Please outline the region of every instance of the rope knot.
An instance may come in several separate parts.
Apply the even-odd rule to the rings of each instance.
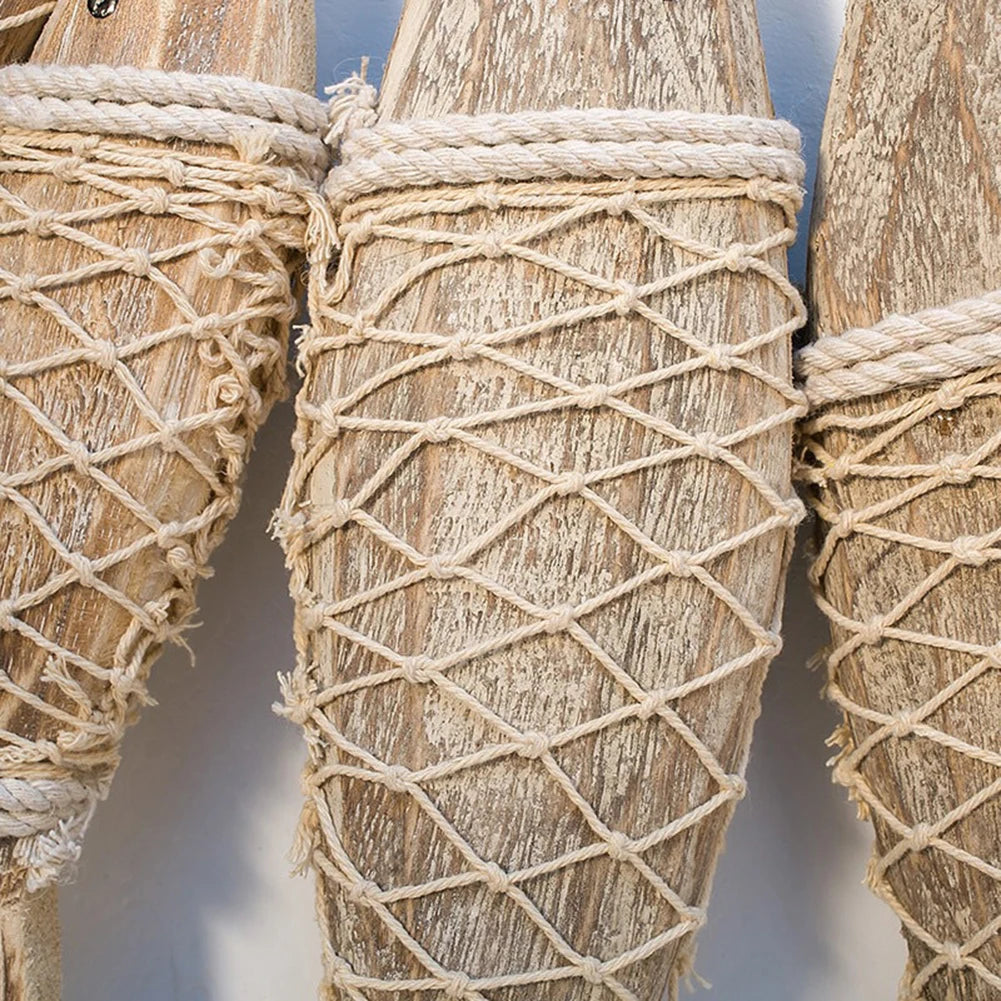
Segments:
[[[720,257],[721,262],[728,272],[735,273],[746,272],[754,259],[749,253],[749,247],[745,244],[737,242],[730,245]]]
[[[831,529],[842,539],[847,538],[855,532],[859,521],[859,513],[856,509],[846,508],[840,512]]]
[[[317,421],[322,435],[327,439],[334,440],[340,436],[342,428],[340,410],[336,400],[328,399],[318,408]]]
[[[449,342],[448,349],[448,354],[453,360],[460,361],[466,361],[476,356],[476,350],[477,340],[474,334],[470,332],[463,332],[452,337]]]
[[[446,998],[464,1000],[469,994],[472,981],[466,974],[459,972],[451,972],[445,977],[442,983],[442,989]]]
[[[399,665],[404,678],[408,682],[412,684],[428,684],[432,679],[431,669],[434,662],[428,657],[424,655],[416,655],[409,657],[403,658]]]
[[[304,606],[300,610],[300,620],[304,629],[308,632],[316,632],[323,628],[325,622],[327,611],[324,604],[318,602]]]
[[[353,520],[355,509],[350,499],[344,498],[333,501],[330,507],[329,516],[329,521],[332,527],[336,530],[343,528]]]
[[[694,554],[686,550],[676,550],[665,554],[664,563],[669,573],[674,577],[683,578],[691,577],[695,571]]]
[[[624,318],[635,312],[642,303],[642,298],[638,293],[637,285],[624,281],[619,281],[615,283],[619,293],[614,302],[614,311],[617,316]]]
[[[614,218],[618,218],[625,214],[630,213],[637,208],[638,202],[636,192],[629,190],[613,196],[609,198],[606,204],[606,211],[608,215]]]
[[[166,189],[159,186],[152,186],[136,193],[134,197],[137,204],[138,211],[143,214],[150,215],[164,215],[170,212],[172,202],[170,196]]]
[[[551,744],[549,737],[545,734],[538,732],[528,732],[520,736],[520,747],[517,753],[521,757],[531,760],[540,758],[550,750]]]
[[[588,983],[596,986],[604,983],[603,964],[596,957],[588,956],[582,958],[579,963],[579,968],[581,973],[581,977]]]
[[[973,536],[960,536],[953,540],[951,547],[951,551],[954,558],[964,565],[979,567],[992,560],[991,550],[987,548],[981,540]]]
[[[96,574],[91,560],[81,553],[72,552],[65,555],[64,559],[75,574],[81,586],[92,589],[96,589],[99,583],[99,579]]]
[[[508,893],[511,889],[513,885],[510,877],[507,872],[500,867],[496,862],[491,861],[486,863],[482,870],[483,880],[487,887],[494,892],[499,893]]]
[[[265,230],[264,225],[261,220],[251,218],[244,221],[238,228],[231,238],[233,245],[243,247],[259,241]]]
[[[148,277],[152,270],[153,263],[148,252],[141,248],[134,247],[124,249],[121,253],[121,267],[124,272],[135,277]]]
[[[974,477],[974,473],[969,467],[969,460],[965,457],[954,453],[944,456],[939,462],[939,473],[942,480],[951,485],[964,485],[970,482]]]
[[[33,296],[36,289],[37,279],[36,275],[26,274],[24,275],[12,275],[7,280],[7,285],[13,298],[20,303],[26,305],[32,305],[34,301]]]
[[[576,396],[577,405],[582,409],[593,409],[604,406],[607,404],[611,396],[610,388],[606,385],[600,384],[593,384],[581,389]]]
[[[719,445],[716,434],[709,431],[701,431],[692,435],[692,444],[697,455],[713,461],[717,461],[725,456],[725,450]]]
[[[607,844],[607,854],[613,860],[622,862],[627,860],[631,857],[633,844],[631,839],[623,832],[619,831],[613,831],[606,840]]]
[[[52,210],[43,209],[38,210],[25,220],[25,228],[30,235],[43,239],[52,237],[55,233],[54,226],[58,219],[57,213]]]
[[[875,617],[866,622],[859,624],[856,629],[857,633],[860,637],[863,644],[872,646],[880,643],[882,638],[883,624],[879,617]]]
[[[550,610],[544,619],[544,631],[551,635],[568,630],[575,621],[575,607],[570,605],[563,605]]]
[[[381,887],[373,881],[364,879],[353,882],[347,890],[348,899],[354,903],[361,903],[376,899],[381,892]]]
[[[941,410],[951,410],[956,409],[963,405],[965,401],[965,397],[961,390],[956,386],[946,383],[937,390],[934,395],[935,404]]]
[[[912,850],[916,852],[922,852],[930,846],[931,840],[934,835],[931,826],[925,823],[918,823],[913,826],[907,839]]]
[[[450,418],[443,416],[439,416],[428,421],[424,426],[422,434],[426,442],[438,444],[447,442],[452,438],[453,423]]]
[[[889,734],[897,738],[903,738],[911,736],[918,721],[916,717],[912,712],[906,711],[902,711],[894,715],[893,719],[887,726]]]
[[[110,340],[99,339],[91,342],[89,350],[89,357],[91,362],[106,371],[113,371],[118,363],[119,359],[116,344]]]
[[[91,453],[83,442],[75,441],[69,441],[64,446],[64,450],[74,469],[80,476],[89,476],[90,472]]]
[[[13,601],[9,599],[0,601],[0,632],[6,632],[13,631],[15,622],[14,609]]]
[[[411,775],[410,771],[402,765],[391,765],[386,767],[381,777],[383,785],[390,791],[396,793],[404,793],[410,788]]]
[[[637,715],[640,720],[647,721],[666,707],[669,701],[664,691],[659,690],[650,692],[646,696],[638,705]]]
[[[83,170],[85,163],[83,156],[69,155],[59,158],[51,163],[49,170],[56,179],[64,183],[71,184],[83,180]]]
[[[711,346],[703,355],[703,359],[706,366],[713,371],[725,372],[731,370],[734,366],[735,353],[732,345],[720,344]]]
[[[325,88],[325,93],[329,95],[328,116],[330,127],[324,140],[333,147],[354,129],[371,127],[377,120],[376,109],[378,101],[377,89],[365,81],[366,67],[363,63],[362,74],[355,73],[341,83]]]
[[[578,494],[586,488],[587,482],[584,474],[576,471],[570,471],[560,475],[555,481],[556,492],[558,496],[564,497]]]
[[[481,207],[489,211],[498,211],[501,207],[503,203],[497,188],[496,184],[484,184],[477,189],[476,196]]]
[[[437,554],[426,559],[425,568],[432,579],[443,581],[451,579],[456,576],[460,564],[457,564],[452,556],[445,554]]]
[[[478,248],[481,254],[488,259],[497,259],[503,257],[507,252],[505,241],[499,234],[493,233],[483,235]]]
[[[301,727],[305,727],[310,721],[312,715],[317,709],[315,693],[299,693],[291,694],[287,698],[284,714],[291,722]]]
[[[947,966],[952,970],[957,971],[966,967],[966,959],[963,953],[961,944],[950,941],[942,944],[941,954],[946,960]]]

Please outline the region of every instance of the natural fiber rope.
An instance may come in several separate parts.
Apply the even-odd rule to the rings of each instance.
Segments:
[[[600,110],[373,125],[374,95],[337,90],[333,136],[359,159],[346,158],[326,186],[339,215],[340,264],[331,282],[323,254],[315,256],[310,289],[312,326],[305,331],[299,353],[306,380],[297,402],[295,460],[275,529],[286,550],[296,608],[297,671],[283,682],[286,716],[304,726],[310,754],[302,832],[304,854],[318,871],[328,993],[358,1001],[396,991],[484,1001],[496,990],[576,979],[622,1001],[637,1001],[627,983],[629,968],[691,935],[704,921],[704,900],[685,901],[643,857],[665,841],[731,807],[744,794],[743,767],[729,772],[676,712],[679,699],[770,659],[781,646],[774,621],[762,622],[713,576],[712,562],[771,531],[789,540],[802,506],[741,458],[752,439],[789,424],[805,411],[800,393],[754,360],[758,351],[787,340],[805,316],[798,293],[766,257],[793,242],[800,194],[787,150],[762,153],[763,145],[790,127],[745,119]],[[648,690],[589,632],[588,618],[644,589],[673,579],[696,582],[747,630],[748,652],[675,686]],[[637,838],[611,828],[557,760],[559,750],[633,722],[655,720],[704,766],[713,795]],[[570,604],[550,607],[531,598],[527,585],[496,579],[478,566],[478,556],[547,506],[581,500],[634,542],[652,562],[651,569]],[[437,781],[476,782],[481,769],[525,760],[544,771],[594,838],[590,844],[515,871],[482,855],[429,791]],[[454,679],[463,666],[541,638],[562,637],[624,692],[622,706],[587,722],[543,733],[510,723],[499,709]],[[741,478],[769,512],[747,530],[693,551],[664,546],[606,499],[606,488],[622,476],[700,457]],[[432,445],[473,450],[530,487],[524,500],[469,536],[455,552],[423,553],[407,539],[420,510],[380,517],[377,507],[419,452]],[[442,273],[487,260],[503,267],[524,264],[585,290],[591,302],[508,327],[477,330],[396,329],[392,309]],[[526,884],[591,859],[608,859],[625,866],[675,919],[669,928],[611,957],[583,956],[571,943],[572,936],[534,903]],[[557,959],[541,968],[481,974],[446,968],[425,944],[429,930],[400,915],[442,894],[480,886],[499,896],[544,938]],[[431,824],[458,861],[434,880],[389,886],[373,880],[342,836],[334,807],[339,785],[352,781],[403,798],[402,813]],[[372,626],[360,631],[358,616],[409,587],[452,581],[523,617],[524,625],[488,630],[480,641],[437,653],[399,651]],[[484,731],[476,750],[414,768],[362,746],[342,722],[355,699],[383,699],[386,713],[429,688]],[[683,361],[597,386],[549,370],[523,353],[547,334],[571,337],[587,322],[608,317],[634,318],[678,344]],[[664,446],[584,472],[550,468],[546,461],[498,442],[512,421],[570,414],[600,409],[654,433]],[[709,343],[659,310],[662,293],[718,276],[746,276],[776,289],[788,312],[772,329],[748,332],[741,344]],[[728,370],[753,378],[775,406],[757,421],[724,433],[685,430],[634,401],[630,391],[660,386],[680,377]],[[561,159],[534,160],[543,177],[558,163],[560,181],[509,183],[512,177],[534,176],[510,142],[573,129],[602,136],[613,121],[640,131],[654,123],[689,130],[685,145],[706,154],[736,130],[745,135],[738,150],[721,150],[710,177],[669,176],[667,161],[630,141],[603,144],[601,165],[591,157],[594,143],[559,148]],[[634,224],[686,262],[645,282],[614,281],[545,253],[546,238],[611,215]],[[775,231],[754,244],[708,245],[667,229],[658,212],[674,203],[746,198],[777,206]],[[440,365],[490,362],[513,385],[511,406],[451,416],[422,413],[421,390],[407,381]],[[366,970],[336,948],[324,899],[342,901],[345,928],[367,915],[394,950],[415,962],[423,974],[401,980],[386,969]],[[370,547],[399,563],[398,575],[373,573],[361,591],[335,598],[317,589],[317,568],[335,537],[337,560],[382,566]],[[350,494],[338,475],[333,497],[311,498],[311,477],[340,441],[365,441],[370,471]],[[344,308],[358,252],[390,240],[399,271],[374,297]],[[472,174],[487,183],[451,187],[462,158],[443,155],[447,151],[490,150]],[[355,666],[350,677],[330,678],[322,662],[334,643]],[[393,416],[370,417],[366,405],[389,390]],[[399,345],[399,361],[381,369],[366,353]],[[338,395],[328,396],[332,366],[354,372]],[[483,231],[483,213],[510,228]],[[686,176],[696,156],[673,161]],[[396,146],[389,173],[381,146]],[[520,209],[531,213],[525,226],[512,222]]]
[[[0,32],[5,32],[47,17],[57,6],[55,0],[40,4],[23,12],[0,19]]]
[[[910,316],[892,315],[869,329],[851,329],[839,335],[821,337],[797,352],[796,372],[812,407],[877,395],[898,387],[940,382],[983,369],[1001,361],[1001,289],[977,298],[956,302],[946,307],[925,310]]]
[[[908,817],[866,773],[870,761],[888,742],[909,739],[927,742],[928,746],[1001,769],[1001,752],[950,732],[949,705],[988,674],[1001,668],[996,631],[979,640],[951,634],[953,623],[941,621],[930,632],[906,624],[951,576],[1001,561],[1001,529],[947,540],[917,531],[921,517],[902,518],[911,507],[939,491],[1001,478],[1001,431],[992,428],[970,455],[942,452],[920,461],[902,461],[894,452],[910,433],[933,421],[946,421],[965,405],[1001,395],[1001,293],[994,293],[908,316],[892,316],[872,328],[823,337],[800,351],[795,366],[814,411],[801,428],[803,460],[797,475],[808,488],[808,500],[824,530],[823,542],[809,574],[818,604],[830,620],[835,641],[827,653],[828,695],[844,714],[844,722],[831,740],[842,748],[834,762],[834,777],[881,827],[884,846],[875,848],[866,881],[897,915],[910,937],[930,951],[932,958],[921,967],[910,965],[900,987],[900,1001],[917,1001],[940,970],[964,971],[1001,992],[1001,970],[988,968],[976,952],[1001,933],[1001,914],[955,941],[943,938],[912,915],[893,886],[897,865],[933,849],[959,866],[1001,882],[1001,868],[949,839],[953,830],[987,803],[1001,799],[1001,778],[933,817]],[[825,589],[826,578],[834,560],[851,558],[851,545],[868,540],[887,544],[881,563],[907,559],[910,567],[923,553],[935,558],[935,565],[905,594],[894,593],[891,606],[863,619],[855,609],[856,598]],[[903,643],[895,657],[937,658],[941,688],[929,699],[915,697],[913,705],[887,706],[888,692],[845,691],[842,668],[864,649]],[[872,481],[871,503],[851,507],[846,498],[860,489],[860,481]],[[888,390],[923,384],[923,393],[879,399]],[[864,410],[843,410],[841,404],[869,398]],[[851,442],[839,452],[831,451],[835,440]],[[962,916],[952,915],[958,930]]]
[[[0,71],[0,426],[10,446],[36,435],[39,444],[0,452],[0,512],[12,545],[21,539],[39,552],[5,579],[15,590],[0,594],[0,696],[6,702],[0,731],[0,838],[17,838],[10,855],[16,870],[2,874],[33,889],[62,876],[74,861],[95,803],[107,793],[124,728],[146,701],[145,679],[151,659],[164,641],[175,640],[193,608],[194,584],[238,503],[237,487],[255,429],[284,387],[286,326],[296,310],[288,271],[309,238],[324,246],[327,214],[317,190],[323,158],[321,103],[306,96],[234,79],[104,67],[13,67]],[[59,615],[46,616],[47,606],[74,593],[103,631],[123,622],[112,662],[95,662],[88,630],[72,638],[52,632]],[[122,295],[124,280],[149,317],[170,317],[166,325],[109,331],[90,326],[81,300]],[[200,511],[174,505],[141,468],[171,470],[205,499]],[[190,365],[185,384],[200,391],[164,399],[156,366]],[[111,538],[80,531],[80,519],[110,505],[117,522]],[[27,274],[16,270],[21,259],[72,262],[49,274]],[[112,137],[172,136],[200,144],[145,146]],[[67,209],[33,202],[65,189]],[[218,295],[209,300],[189,286],[217,282]],[[78,399],[102,400],[111,417],[98,422],[94,407]],[[134,101],[135,98],[198,102],[194,107]]]

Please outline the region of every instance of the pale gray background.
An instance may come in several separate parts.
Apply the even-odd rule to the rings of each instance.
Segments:
[[[158,662],[151,687],[159,703],[129,735],[114,791],[93,822],[77,885],[62,891],[66,1001],[296,1001],[313,998],[320,971],[310,880],[289,878],[287,857],[300,800],[298,777],[304,753],[297,731],[269,711],[277,693],[275,673],[292,665],[291,614],[281,553],[265,535],[269,515],[277,503],[289,458],[290,406],[284,405],[263,431],[253,460],[242,511],[215,560],[216,576],[200,589],[202,627],[189,635],[199,663],[193,671],[175,650]],[[786,650],[772,667],[751,759],[749,796],[738,811],[716,879],[709,927],[701,938],[697,969],[714,987],[696,995],[726,1001],[839,1001],[892,998],[905,951],[892,918],[860,883],[871,837],[824,768],[833,714],[817,697],[821,679],[805,666],[825,632],[806,589],[804,565],[799,559],[791,572],[785,624]],[[759,0],[761,25],[776,110],[803,130],[811,174],[843,11],[843,0]],[[367,52],[377,73],[391,41],[401,0],[319,0],[318,79],[322,85],[344,77]],[[792,257],[794,279],[802,281],[805,258],[802,239]]]

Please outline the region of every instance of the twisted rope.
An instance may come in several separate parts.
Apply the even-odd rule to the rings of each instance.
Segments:
[[[914,753],[929,761],[944,752],[975,768],[1001,769],[999,747],[973,737],[962,721],[971,704],[964,701],[984,678],[1001,668],[997,630],[981,636],[961,635],[933,604],[963,574],[968,594],[977,592],[976,577],[990,594],[1001,555],[1001,530],[989,522],[983,530],[946,539],[917,527],[939,523],[935,506],[977,484],[1001,479],[1001,432],[992,426],[968,455],[949,450],[948,426],[958,412],[1001,397],[1001,291],[906,316],[891,316],[873,327],[821,338],[798,353],[795,366],[814,413],[801,426],[802,461],[795,472],[823,529],[823,542],[809,573],[817,602],[830,621],[833,641],[827,653],[827,694],[843,713],[844,722],[830,740],[841,749],[833,761],[833,776],[877,825],[880,836],[867,872],[867,883],[893,910],[911,939],[929,952],[928,962],[911,964],[900,986],[900,1001],[919,1001],[938,974],[953,970],[1001,992],[1001,972],[977,952],[1001,934],[1001,913],[980,924],[969,915],[949,909],[938,929],[921,922],[905,902],[922,872],[914,867],[931,855],[955,865],[962,881],[1001,881],[997,859],[972,850],[977,835],[963,828],[980,810],[1001,804],[1001,777],[978,788],[945,788],[935,798],[948,804],[930,810],[916,789],[889,790],[869,771],[872,762],[900,742],[912,742]],[[880,542],[880,565],[892,565],[918,581],[907,591],[878,587],[859,588],[853,596],[827,584],[830,573],[840,565],[867,565]],[[849,680],[865,673],[860,656],[872,661],[884,654],[899,663],[930,664],[915,687],[895,692]],[[900,387],[923,386],[922,392],[880,396]],[[916,440],[925,454],[912,459]]]
[[[0,19],[0,32],[5,32],[47,17],[56,7],[56,0],[52,0],[41,4],[15,15],[11,15]]]
[[[983,369],[1001,361],[1001,289],[976,298],[956,302],[944,308],[931,308],[909,316],[893,314],[869,329],[851,329],[839,335],[825,335],[800,350],[796,356],[795,369],[812,408],[880,394],[899,387],[940,382]]]
[[[805,409],[792,384],[760,361],[768,347],[785,343],[804,318],[799,295],[768,257],[793,242],[800,191],[786,178],[788,150],[768,151],[766,145],[790,127],[744,119],[600,110],[373,125],[374,97],[357,86],[336,91],[333,137],[343,137],[343,163],[327,183],[342,246],[337,276],[327,278],[328,259],[316,256],[311,277],[311,321],[299,349],[305,381],[297,402],[294,464],[274,528],[286,551],[296,609],[297,670],[282,682],[285,715],[304,727],[310,753],[301,840],[321,882],[328,995],[362,1001],[390,992],[483,1001],[495,991],[575,979],[597,996],[638,1001],[629,983],[635,965],[681,943],[682,969],[691,956],[690,937],[704,922],[704,898],[685,899],[653,861],[669,840],[724,818],[744,793],[743,752],[721,759],[683,717],[682,700],[765,664],[781,646],[775,621],[762,621],[715,576],[715,562],[772,533],[786,544],[803,511],[797,499],[744,458],[753,439],[789,426]],[[693,760],[709,791],[699,802],[638,832],[619,828],[584,781],[567,771],[564,753],[633,725],[651,726]],[[640,670],[600,638],[600,623],[658,587],[681,583],[731,616],[747,642],[739,655],[660,686],[639,680]],[[703,459],[742,481],[765,510],[746,530],[685,548],[683,539],[659,539],[642,514],[610,501],[621,479]],[[580,599],[552,602],[539,597],[523,572],[492,567],[487,554],[547,511],[571,506],[636,546],[643,567],[634,574],[609,568],[603,585],[582,568]],[[579,823],[586,837],[553,856],[510,864],[482,847],[493,818],[457,814],[440,799],[442,784],[476,791],[486,775],[506,774],[508,795],[524,795],[520,768],[551,783],[566,825]],[[581,951],[576,930],[541,906],[531,884],[566,876],[593,860],[608,861],[657,903],[659,926],[620,931],[630,942],[600,956]],[[584,298],[580,306],[539,301],[540,316],[469,330],[415,320],[410,308],[434,295],[440,275],[469,276],[471,294],[485,280],[484,262],[501,283],[517,268],[554,277]],[[482,460],[517,487],[517,498],[485,525],[466,510],[471,493],[449,500],[457,543],[430,552],[413,542],[418,522],[438,515],[392,502],[427,449],[440,469],[457,456],[472,478]],[[484,893],[476,908],[502,908],[513,935],[538,935],[546,954],[503,970],[477,956],[478,971],[450,968],[436,952],[449,935],[413,916],[460,891]],[[512,720],[503,691],[519,684],[519,658],[538,645],[574,664],[581,683],[610,684],[616,693],[610,704],[570,724],[550,720],[544,730]],[[686,328],[666,312],[669,293],[708,280],[757,280],[775,296],[777,325],[722,344]],[[652,339],[677,350],[677,359],[594,383],[554,368],[548,338],[574,343],[593,321],[621,319],[648,325]],[[660,407],[642,401],[678,379],[731,372],[754,379],[762,391],[761,418],[718,432],[674,426]],[[668,161],[629,138],[594,157],[595,143],[560,148],[560,160],[523,159],[530,141],[573,128],[603,138],[623,121],[635,129],[688,129],[692,147],[736,133],[744,138],[703,177],[686,177],[696,160],[674,160],[676,176],[660,176]],[[581,234],[609,217],[635,228],[677,264],[636,283],[591,272],[551,251],[555,239]],[[519,421],[547,421],[553,434],[584,414],[621,420],[645,435],[644,444],[583,469],[559,469],[518,436]],[[678,233],[663,220],[670,208],[706,198],[730,204],[749,197],[773,206],[773,229],[752,242],[707,243]],[[376,873],[339,815],[347,790],[366,789],[379,849],[386,852],[416,824],[432,828],[441,855],[427,879],[408,867]],[[430,761],[379,737],[377,748],[358,731],[358,713],[394,720],[415,698],[463,724],[470,734],[429,751]],[[425,614],[455,622],[443,649],[402,646],[393,602],[416,599]],[[477,405],[444,414],[421,380],[447,365]],[[351,298],[357,254],[391,245],[392,274]],[[454,585],[475,605],[493,609],[472,637],[449,596]],[[319,482],[316,474],[364,442],[364,469]],[[385,965],[367,970],[355,943],[367,938],[384,943]],[[359,567],[357,589],[331,582],[331,546],[338,565]],[[471,676],[494,660],[502,666],[501,692]],[[471,171],[459,169],[469,143],[490,153]],[[511,180],[549,171],[557,163],[559,181]],[[390,171],[378,147],[395,146]],[[487,183],[452,186],[474,175]]]
[[[325,105],[308,95],[239,78],[101,66],[65,66],[24,64],[0,68],[0,123],[27,131],[59,131],[108,136],[138,136],[159,141],[178,140],[227,146],[261,146],[307,170],[323,172],[329,155],[321,137],[327,122]]]
[[[124,69],[26,66],[0,70],[0,441],[0,516],[8,533],[5,584],[0,596],[0,838],[15,838],[6,880],[24,880],[30,890],[63,877],[76,858],[94,806],[108,792],[124,729],[148,699],[145,682],[150,663],[163,642],[176,641],[194,606],[194,587],[238,502],[240,480],[254,431],[284,387],[285,333],[296,308],[289,272],[307,239],[325,246],[326,210],[318,194],[325,114],[314,99],[246,81]],[[101,326],[103,311],[80,309],[81,301],[117,302],[127,293],[148,325]],[[198,140],[194,147],[139,145],[113,137],[117,132],[146,139],[156,135]],[[172,499],[159,478],[185,485],[184,500]],[[100,400],[109,418],[97,421],[92,400]],[[21,270],[24,259],[34,261],[38,274]],[[98,93],[95,102],[80,101],[79,92]],[[190,108],[170,103],[182,99],[203,102]]]

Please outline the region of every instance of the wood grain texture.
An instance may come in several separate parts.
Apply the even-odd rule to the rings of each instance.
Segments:
[[[29,57],[36,42],[45,25],[47,17],[41,17],[21,26],[0,31],[0,66],[24,61]],[[0,20],[26,13],[40,6],[41,0],[0,0]]]
[[[89,15],[85,0],[60,0],[34,50],[32,62],[71,64],[97,63],[244,76],[265,83],[308,91],[313,89],[315,48],[313,4],[295,0],[277,13],[271,0],[165,0],[122,4],[112,16],[98,20]],[[58,965],[57,933],[52,934],[47,963],[32,959],[34,943],[41,942],[38,915],[56,912],[20,902],[20,877],[10,866],[10,842],[0,841],[0,882],[4,889],[5,1000],[52,1001],[57,995]],[[92,427],[91,447],[133,435],[141,417],[125,404],[108,375],[93,368],[93,381],[55,372],[44,382],[43,394],[68,427]],[[145,330],[169,327],[172,305],[143,284],[122,276],[82,288],[69,306],[94,329],[121,343]],[[37,611],[36,625],[56,640],[101,663],[109,661],[129,617],[79,589],[69,589]],[[113,540],[122,514],[93,482],[57,476],[32,498],[67,538],[86,548],[89,540]],[[151,501],[164,518],[187,518],[205,504],[205,484],[170,453],[127,459],[115,472],[121,483],[141,493],[156,483],[160,494]],[[205,396],[212,373],[199,366],[192,348],[174,345],[158,354],[140,374],[151,395],[178,412]],[[4,549],[0,567],[0,593],[7,594],[51,572],[54,554],[13,523],[17,518],[6,509],[0,516]],[[64,241],[33,241],[13,247],[8,239],[0,249],[3,266],[44,275],[64,270],[74,260]],[[17,355],[25,343],[59,343],[55,328],[7,300],[0,318],[0,351]],[[63,210],[87,206],[88,189],[41,177],[16,179],[9,184],[25,201]],[[191,259],[171,275],[194,301],[223,313],[240,297],[232,282],[212,282]],[[26,688],[52,696],[38,680],[45,660],[36,647],[12,634],[0,636],[2,665]],[[8,413],[0,429],[0,467],[9,469],[46,451],[29,422]],[[141,598],[160,593],[171,578],[168,567],[148,553],[119,566],[117,584]],[[8,696],[0,696],[0,726],[33,738],[54,736],[57,725]],[[198,225],[177,219],[156,223],[173,229],[162,236],[178,243],[199,237]],[[97,237],[115,241],[120,220],[94,227]],[[141,241],[146,220],[137,220],[136,239]]]
[[[382,119],[595,105],[771,114],[752,0],[606,0],[584,3],[573,0],[407,0],[385,73],[379,112]],[[640,723],[565,748],[559,760],[604,820],[635,837],[690,809],[710,790],[705,771],[676,737]],[[587,840],[587,829],[544,772],[518,761],[478,772],[475,782],[435,783],[435,800],[482,855],[510,871],[557,855]],[[689,581],[633,594],[587,627],[648,688],[703,674],[744,647],[740,631]],[[641,554],[582,502],[546,507],[476,564],[545,604],[574,601],[640,569]],[[522,728],[553,732],[609,710],[622,696],[567,637],[553,636],[451,670],[448,676]],[[448,552],[520,501],[518,479],[463,450],[427,448],[378,500],[376,513],[423,553]],[[633,947],[676,921],[629,870],[603,857],[531,883],[528,893],[582,954],[606,958]],[[747,486],[694,459],[608,484],[608,498],[663,544],[697,547],[739,531],[762,514]],[[387,323],[400,330],[494,329],[587,300],[586,294],[550,273],[520,265],[500,277],[485,264],[439,274],[395,306]],[[474,976],[546,966],[549,947],[510,905],[475,886],[396,909],[442,966]],[[343,843],[365,877],[387,886],[416,883],[454,870],[455,861],[434,830],[408,800],[362,782],[342,781],[328,795]],[[388,687],[335,712],[338,726],[383,758],[416,769],[489,739],[430,686]],[[509,611],[453,582],[427,583],[352,618],[351,626],[407,654],[438,654],[511,626]],[[492,430],[501,444],[556,469],[584,471],[644,450],[643,432],[601,410],[544,421],[514,421]],[[642,365],[670,364],[671,350],[644,322],[614,317],[548,340],[532,361],[581,381],[610,382]],[[403,408],[385,395],[374,406],[379,413],[459,414],[517,402],[527,390],[509,372],[482,359],[475,368],[436,367],[411,380]],[[746,754],[766,664],[684,699],[676,707],[728,768],[738,769]],[[772,288],[717,279],[663,303],[708,340],[740,340],[748,328],[771,327],[784,306]],[[638,227],[605,218],[546,240],[546,251],[602,274],[642,282],[670,267]],[[736,374],[676,380],[642,403],[683,428],[724,429],[757,419],[768,405]],[[334,949],[359,971],[400,978],[423,973],[385,931],[330,883],[320,914]],[[644,857],[688,901],[704,900],[730,812],[721,810],[712,820],[651,850]],[[765,622],[777,613],[788,554],[776,531],[712,570]],[[393,575],[392,556],[349,531],[314,558],[309,575],[322,596],[336,600]],[[663,211],[668,225],[707,241],[755,240],[780,223],[776,210],[741,200],[734,205],[688,202]],[[356,434],[317,466],[307,491],[316,504],[359,490],[385,445]],[[360,252],[347,310],[371,300],[388,281],[425,252],[386,240]],[[363,355],[316,372],[314,398],[337,397],[400,356],[374,343]],[[756,439],[742,454],[780,489],[788,489],[791,435],[787,425]],[[680,970],[678,942],[621,975],[637,997],[655,1001]],[[490,1001],[594,1001],[612,996],[603,987],[569,979],[540,986],[489,990]],[[377,670],[364,652],[327,634],[313,649],[328,684]],[[463,231],[500,230],[530,221],[531,216],[475,211],[461,222]],[[781,344],[758,359],[772,372],[788,372],[789,346]],[[385,995],[393,1001],[440,996],[402,991]]]
[[[917,5],[904,0],[852,0],[839,54],[823,138],[812,234],[810,291],[814,323],[825,334],[872,324],[892,312],[911,312],[996,289],[1001,281],[1001,11],[993,0],[951,0]],[[864,761],[863,774],[887,805],[908,824],[934,821],[998,777],[996,769],[915,738],[885,741]],[[890,884],[911,915],[944,941],[961,941],[1001,912],[1001,884],[931,849],[910,855],[890,870]],[[888,642],[861,647],[840,666],[840,684],[851,699],[892,713],[921,704],[970,666],[968,656]],[[930,573],[942,558],[920,550],[855,536],[837,552],[824,581],[828,598],[861,622],[885,611]],[[908,614],[904,628],[996,643],[1001,567],[992,563],[955,572]],[[1001,522],[1001,492],[996,481],[983,479],[936,490],[894,515],[891,527],[922,536],[949,540],[994,531]],[[886,462],[932,463],[950,454],[968,455],[1001,423],[1001,401],[993,394],[921,423],[894,444]],[[984,748],[1001,748],[1001,680],[995,671],[961,692],[928,722]],[[1001,864],[1001,801],[994,799],[949,831],[948,839],[996,866]],[[943,969],[926,986],[924,996],[935,1001],[996,1001],[997,993],[970,972]],[[825,500],[837,509],[864,507],[899,491],[900,482],[868,479],[834,485]],[[848,414],[868,415],[913,397],[916,392],[902,391],[840,408]],[[833,456],[866,440],[865,434],[831,431],[825,445]],[[1001,942],[996,935],[977,955],[990,970],[1001,972]],[[926,947],[910,938],[911,961],[918,969],[931,958]],[[897,840],[877,821],[876,842],[881,851]],[[856,743],[872,731],[852,719]],[[834,628],[835,643],[845,635]]]

